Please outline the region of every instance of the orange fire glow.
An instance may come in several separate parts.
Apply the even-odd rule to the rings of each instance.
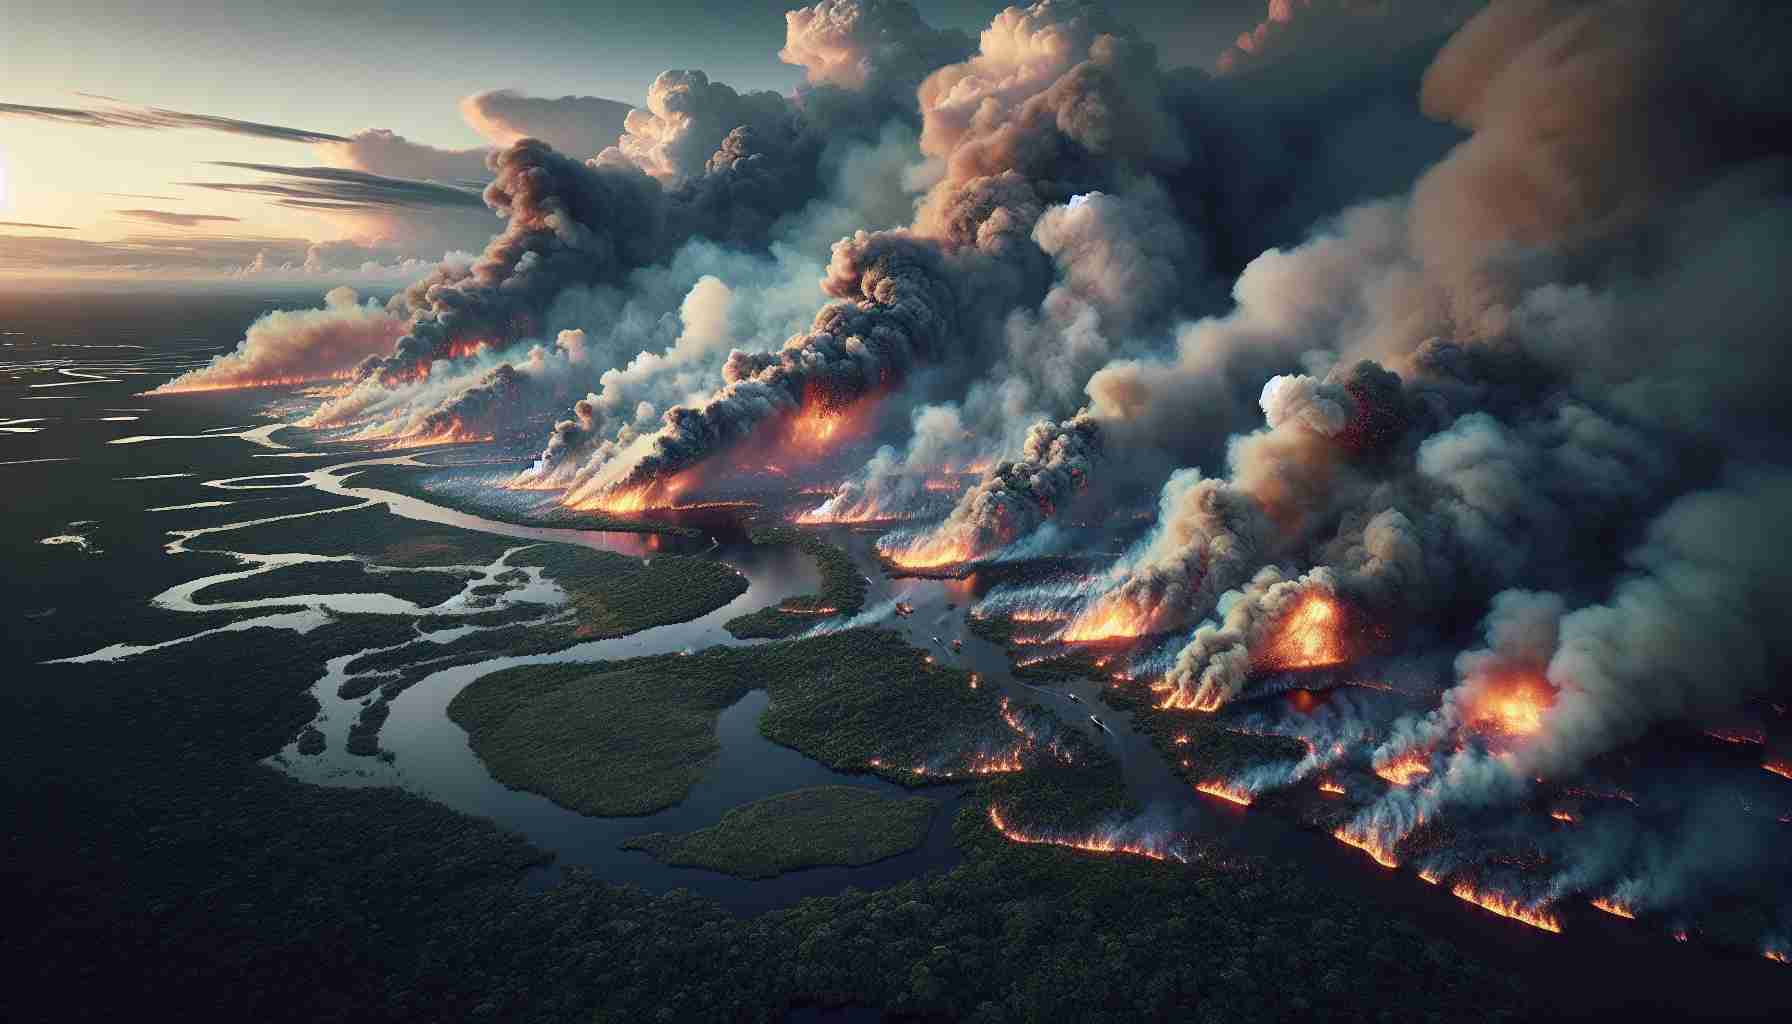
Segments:
[[[1319,668],[1341,664],[1347,659],[1340,633],[1343,623],[1342,608],[1336,599],[1318,589],[1306,593],[1283,619],[1257,661],[1264,668],[1280,670]]]
[[[1109,593],[1081,611],[1064,630],[1060,638],[1066,642],[1089,642],[1143,635],[1151,630],[1151,621],[1148,613],[1117,593]]]
[[[1111,837],[1092,835],[1081,837],[1057,837],[1032,834],[1008,826],[997,809],[991,805],[989,812],[990,822],[995,829],[1011,842],[1026,844],[1054,845],[1094,853],[1123,853],[1164,861],[1172,859],[1167,853],[1138,844],[1121,842]]]
[[[1212,780],[1197,784],[1195,788],[1198,792],[1219,798],[1241,806],[1250,806],[1253,801],[1253,794],[1249,791],[1220,780]]]
[[[235,381],[184,384],[173,387],[165,385],[153,389],[153,394],[162,395],[278,387],[296,387],[321,381],[341,381],[350,380],[352,373],[345,371],[340,373],[283,377],[274,377]]]
[[[1630,908],[1614,899],[1600,898],[1594,898],[1591,902],[1592,906],[1608,914],[1633,921],[1636,915]]]
[[[1761,765],[1764,770],[1792,781],[1792,762],[1777,760],[1770,760]]]
[[[1399,758],[1374,768],[1376,774],[1391,784],[1399,786],[1409,786],[1417,777],[1431,773],[1426,753],[1415,750],[1402,754]]]
[[[494,437],[489,434],[478,434],[468,430],[458,421],[446,429],[432,433],[407,435],[396,439],[382,446],[382,450],[401,450],[438,445],[453,444],[483,443],[493,441]]]
[[[963,564],[977,555],[967,537],[955,531],[951,533],[935,532],[891,548],[880,547],[880,551],[894,564],[902,568],[922,570]]]
[[[1552,933],[1560,933],[1562,929],[1559,920],[1543,906],[1528,907],[1499,893],[1478,891],[1470,883],[1462,882],[1452,887],[1451,892],[1457,897],[1494,913]]]
[[[1768,949],[1763,951],[1763,956],[1767,959],[1782,964],[1792,965],[1792,954],[1782,950],[1774,949]]]
[[[1553,690],[1545,678],[1538,672],[1523,671],[1510,673],[1488,681],[1470,711],[1470,719],[1483,729],[1510,736],[1527,736],[1537,733],[1542,727],[1543,713],[1553,704]]]
[[[1320,781],[1319,788],[1319,792],[1330,795],[1343,795],[1347,792],[1341,785],[1329,780]]]
[[[1760,745],[1765,743],[1765,736],[1763,730],[1751,728],[1738,728],[1736,729],[1710,729],[1704,730],[1706,736],[1728,743],[1740,745]]]
[[[1550,817],[1556,821],[1568,824],[1574,824],[1578,823],[1578,819],[1571,813],[1567,811],[1558,809],[1550,811]]]
[[[1333,832],[1333,837],[1345,844],[1367,853],[1377,864],[1387,868],[1397,868],[1398,862],[1391,850],[1381,844],[1379,838],[1371,834],[1354,832],[1342,827]]]

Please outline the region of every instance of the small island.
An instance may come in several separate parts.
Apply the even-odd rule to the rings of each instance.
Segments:
[[[864,788],[837,785],[806,788],[730,809],[715,826],[687,833],[651,833],[625,839],[621,848],[642,850],[658,860],[673,866],[706,868],[745,878],[765,878],[805,868],[823,866],[862,866],[918,848],[925,838],[935,810],[935,803],[923,797],[891,798]]]

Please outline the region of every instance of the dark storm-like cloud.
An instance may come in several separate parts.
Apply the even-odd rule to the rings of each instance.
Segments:
[[[121,209],[114,212],[126,218],[175,227],[195,227],[210,223],[231,223],[240,222],[240,218],[222,215],[192,214],[150,209]]]
[[[120,105],[107,107],[76,108],[0,103],[0,117],[23,118],[85,127],[157,130],[186,129],[214,131],[229,134],[301,143],[348,142],[347,138],[335,134],[211,115],[198,114],[145,106]]]
[[[406,209],[440,207],[476,208],[485,205],[477,191],[436,182],[392,177],[344,168],[289,166],[221,161],[213,165],[251,171],[274,177],[276,181],[247,182],[180,182],[185,186],[227,192],[270,196],[278,205],[342,211]]]

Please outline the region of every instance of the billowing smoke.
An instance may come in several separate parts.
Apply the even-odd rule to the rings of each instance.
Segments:
[[[1094,422],[1085,416],[1057,424],[1038,424],[1029,433],[1018,460],[1000,462],[960,500],[944,523],[927,533],[890,535],[879,542],[880,550],[896,564],[911,568],[932,568],[966,562],[971,553],[993,553],[1034,530],[1060,507],[1073,502],[1084,487],[1099,455],[1099,432]]]
[[[405,321],[388,313],[373,299],[363,305],[353,290],[342,286],[329,292],[322,310],[273,311],[264,315],[248,328],[243,339],[231,353],[215,357],[206,366],[186,372],[152,390],[158,393],[294,384],[348,377],[364,359],[390,350],[397,338],[405,332]]]
[[[837,243],[823,288],[840,301],[818,313],[810,332],[791,338],[778,354],[730,356],[724,387],[704,403],[669,410],[658,434],[600,450],[565,499],[576,506],[657,501],[672,479],[757,433],[765,424],[797,418],[812,406],[822,415],[840,415],[859,402],[903,385],[919,368],[941,367],[948,375],[979,375],[1002,357],[1000,323],[1008,313],[1043,297],[1053,262],[1032,234],[1051,196],[1078,167],[1095,183],[1183,157],[1180,132],[1162,108],[1162,80],[1145,43],[1094,8],[1048,2],[999,14],[970,60],[938,70],[921,84],[922,148],[943,170],[907,230],[856,234]],[[1071,263],[1102,259],[1076,251],[1075,225],[1048,225],[1046,238],[1068,252]]]

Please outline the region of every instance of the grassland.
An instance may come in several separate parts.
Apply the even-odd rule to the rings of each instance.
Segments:
[[[738,638],[786,638],[805,632],[821,618],[856,615],[862,609],[867,588],[865,580],[846,552],[816,533],[785,526],[759,526],[750,531],[751,540],[758,545],[792,545],[815,559],[821,576],[820,593],[787,598],[775,605],[730,620],[724,627]]]
[[[702,867],[746,878],[764,878],[807,867],[864,865],[917,848],[923,842],[936,807],[925,797],[894,799],[863,788],[848,786],[819,786],[771,797],[728,811],[715,826],[683,834],[651,833],[626,839],[622,848],[643,850],[660,861],[677,866]]]

